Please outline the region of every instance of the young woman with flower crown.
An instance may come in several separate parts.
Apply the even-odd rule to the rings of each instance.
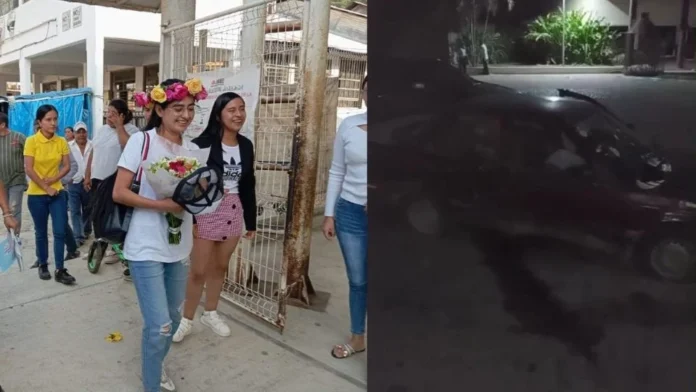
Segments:
[[[196,150],[198,146],[183,139],[183,134],[194,119],[195,102],[206,97],[207,93],[198,79],[186,81],[170,78],[154,88],[149,94],[154,106],[146,131],[131,135],[118,162],[118,171],[113,193],[114,202],[134,207],[133,213],[124,246],[124,255],[128,261],[144,323],[141,347],[142,377],[145,392],[174,391],[176,387],[164,371],[163,362],[170,348],[173,334],[180,324],[181,316],[179,309],[184,300],[190,255],[193,242],[192,215],[183,212],[183,222],[181,226],[181,238],[178,244],[170,244],[168,238],[168,225],[164,213],[182,214],[182,207],[170,199],[156,200],[155,193],[147,180],[147,176],[142,176],[138,194],[130,189],[134,177],[141,167],[143,155],[143,148],[147,148],[147,161],[155,161],[169,155],[176,149]]]

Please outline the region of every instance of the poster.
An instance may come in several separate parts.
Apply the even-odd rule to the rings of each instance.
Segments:
[[[186,132],[187,138],[194,138],[201,134],[207,125],[213,105],[218,96],[226,92],[234,92],[240,95],[244,99],[246,106],[247,119],[240,133],[248,138],[253,142],[254,138],[255,120],[254,116],[259,99],[260,77],[260,67],[257,65],[250,65],[235,73],[222,69],[214,71],[188,74],[187,78],[200,78],[204,86],[208,92],[208,97],[204,100],[198,102],[194,119]]]

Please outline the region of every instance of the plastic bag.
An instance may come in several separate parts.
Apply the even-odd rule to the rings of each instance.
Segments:
[[[16,263],[18,266],[20,271],[23,271],[23,263],[21,249],[21,241],[19,236],[15,235],[14,231],[10,230],[4,240],[0,241],[0,273],[5,273]]]

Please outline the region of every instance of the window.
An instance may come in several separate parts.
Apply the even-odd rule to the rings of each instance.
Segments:
[[[79,88],[78,78],[74,78],[70,79],[67,79],[61,80],[61,90],[64,91],[66,90]]]
[[[43,83],[41,85],[41,92],[45,93],[46,92],[53,92],[58,91],[58,86],[57,81],[53,82],[49,82]]]
[[[133,97],[136,89],[135,76],[135,69],[130,69],[128,70],[112,72],[111,76],[112,80],[112,99],[121,99],[127,102],[132,111],[135,107]]]

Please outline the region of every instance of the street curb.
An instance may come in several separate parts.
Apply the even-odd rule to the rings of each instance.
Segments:
[[[590,74],[622,74],[624,66],[553,66],[540,65],[536,66],[489,66],[490,75],[557,75]],[[469,75],[484,75],[483,67],[471,67],[466,69]]]

